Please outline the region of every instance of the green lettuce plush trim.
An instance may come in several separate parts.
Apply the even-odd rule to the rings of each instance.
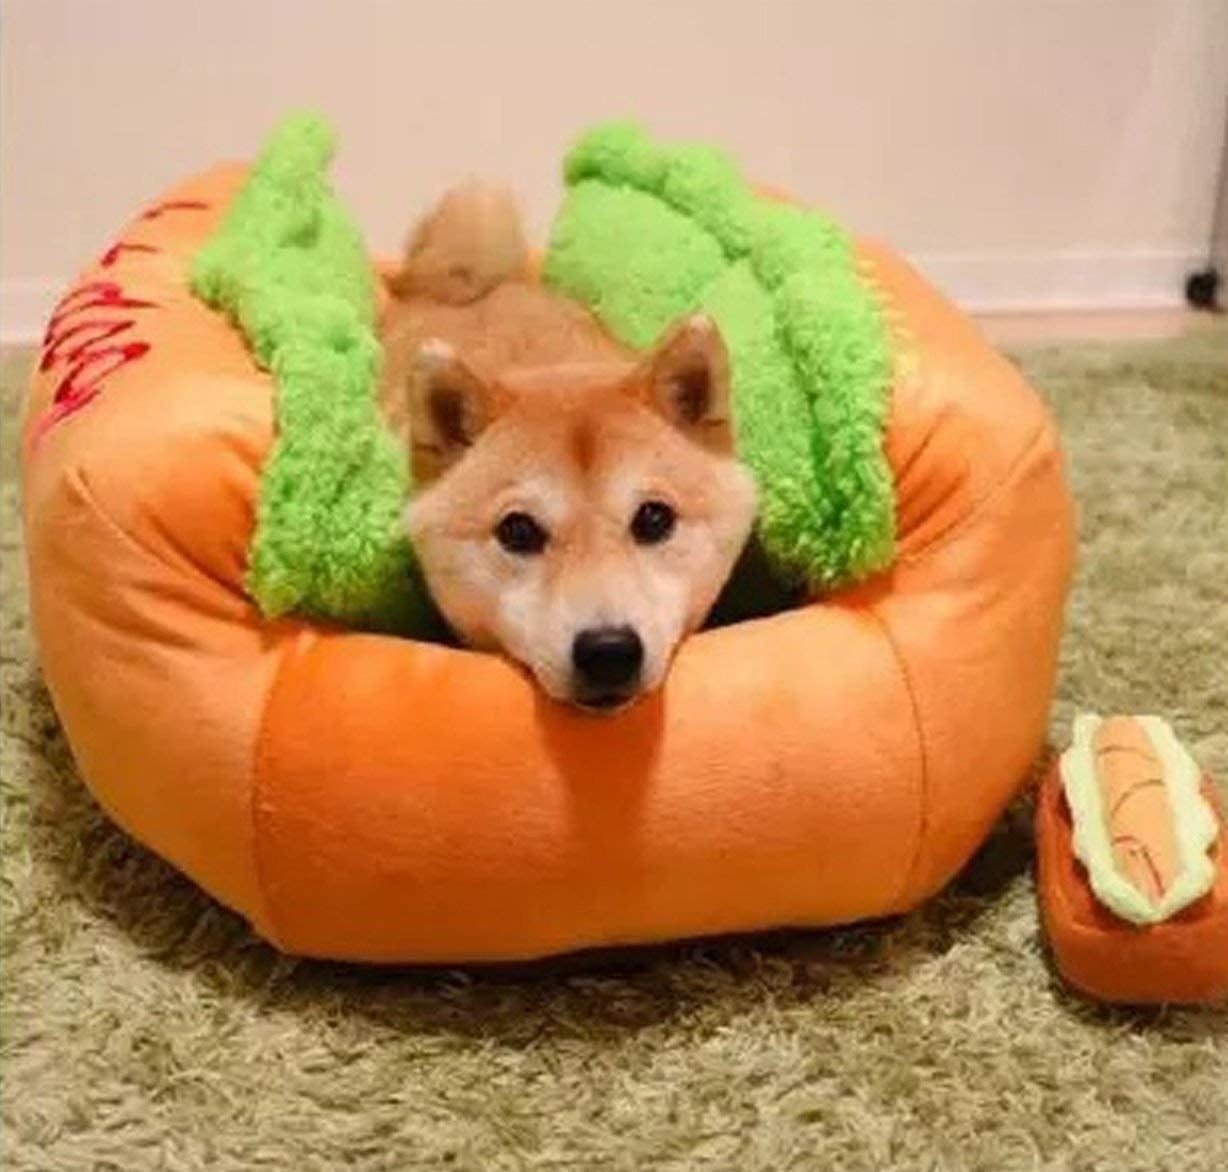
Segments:
[[[273,133],[217,231],[195,257],[191,289],[209,305],[225,312],[243,333],[257,362],[274,376],[277,437],[264,467],[246,586],[266,616],[298,611],[369,629],[421,634],[435,630],[436,617],[399,521],[410,487],[404,451],[384,424],[376,403],[375,384],[382,353],[375,322],[374,274],[360,233],[332,191],[326,176],[334,145],[331,130],[315,116],[288,117]]]
[[[566,198],[552,230],[542,278],[554,288],[587,304],[618,339],[635,348],[647,347],[676,317],[703,308],[717,319],[731,352],[738,450],[756,477],[760,499],[757,533],[773,573],[824,590],[855,581],[891,564],[895,546],[894,480],[882,446],[891,385],[891,349],[880,306],[872,290],[858,277],[850,235],[819,213],[755,196],[727,154],[699,145],[657,146],[634,124],[609,123],[587,133],[570,152],[565,165]]]
[[[553,231],[545,268],[547,281],[590,305],[614,333],[633,346],[645,347],[678,315],[701,306],[718,318],[731,348],[739,446],[760,484],[759,538],[769,571],[778,579],[831,588],[889,564],[894,548],[894,485],[882,450],[891,358],[877,302],[857,277],[848,235],[822,216],[755,197],[726,156],[703,147],[658,148],[634,127],[610,124],[587,135],[567,159],[568,194]],[[443,632],[398,519],[411,488],[403,451],[380,417],[374,393],[381,351],[375,323],[374,278],[361,235],[327,182],[334,138],[324,123],[309,115],[289,118],[273,133],[217,232],[196,256],[191,287],[208,304],[228,314],[275,383],[276,438],[263,472],[246,585],[266,616],[299,611],[363,628],[435,637]],[[761,574],[747,578],[753,594],[765,596],[772,584]]]

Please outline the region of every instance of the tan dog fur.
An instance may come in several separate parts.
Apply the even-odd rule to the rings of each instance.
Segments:
[[[642,358],[613,341],[585,309],[524,279],[527,268],[515,205],[487,188],[467,188],[448,196],[413,239],[393,287],[402,295],[389,312],[382,400],[390,420],[409,438],[416,490],[405,521],[435,600],[459,636],[473,647],[499,648],[528,667],[546,692],[558,699],[581,701],[573,650],[578,634],[595,629],[632,629],[642,644],[644,661],[634,687],[620,702],[659,685],[680,640],[703,622],[743,547],[753,518],[754,494],[749,474],[734,459],[727,356],[718,330],[701,314],[682,321]],[[496,527],[511,513],[528,514],[549,537],[542,550],[529,555],[509,552],[495,539]],[[650,545],[636,539],[629,526],[645,502],[661,502],[677,516],[668,538]]]

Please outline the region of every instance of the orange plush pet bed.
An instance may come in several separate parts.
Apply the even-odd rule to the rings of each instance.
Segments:
[[[360,256],[377,310],[384,292],[329,203],[284,208],[287,183],[322,195],[321,180],[266,157],[264,197],[243,166],[225,166],[185,183],[142,210],[56,307],[30,393],[23,468],[33,610],[45,674],[85,779],[114,819],[290,953],[355,960],[445,962],[533,957],[578,948],[787,925],[826,925],[906,911],[940,889],[975,850],[1024,777],[1043,740],[1072,553],[1072,512],[1052,423],[1038,397],[962,315],[887,248],[809,232],[805,215],[778,213],[764,241],[741,233],[760,205],[696,231],[688,265],[729,264],[732,280],[772,292],[787,334],[791,312],[827,321],[822,293],[855,278],[880,315],[890,357],[874,454],[889,474],[889,542],[849,544],[841,573],[814,582],[807,605],[706,630],[684,643],[663,689],[616,717],[597,720],[546,700],[505,660],[398,633],[387,612],[328,598],[350,567],[316,555],[311,588],[294,586],[292,567],[312,552],[270,537],[293,482],[275,479],[276,444],[305,426],[287,389],[312,363],[278,341],[295,316],[257,287],[314,288],[313,321],[333,342],[324,390],[350,394],[346,310],[310,269],[312,241],[331,239],[332,255]],[[599,150],[568,173],[572,195],[640,213],[656,183],[668,226],[696,199],[696,167],[635,143],[613,163]],[[228,290],[201,247],[246,222],[250,279]],[[260,209],[281,209],[290,277],[261,268]],[[839,316],[821,343],[810,404],[822,419],[823,379],[847,357]],[[377,578],[415,589],[409,554],[354,546]],[[570,204],[542,271],[562,270],[585,209]],[[382,441],[352,461],[356,479],[386,466]],[[571,271],[575,293],[605,312],[592,272]],[[350,522],[319,516],[350,536],[380,510],[356,510]],[[787,428],[746,414],[764,438]],[[808,303],[808,272],[829,274]],[[604,190],[584,168],[610,166]],[[611,328],[640,328],[614,311]],[[832,445],[823,468],[848,456]],[[299,452],[310,480],[310,443]]]

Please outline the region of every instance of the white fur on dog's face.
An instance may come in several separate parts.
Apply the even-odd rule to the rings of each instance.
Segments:
[[[622,369],[560,369],[525,373],[490,393],[466,370],[450,381],[480,398],[446,405],[426,432],[428,455],[475,427],[478,436],[421,490],[407,510],[407,527],[434,599],[459,636],[472,646],[499,648],[528,667],[546,692],[557,699],[584,702],[573,665],[573,646],[581,631],[630,627],[643,645],[643,663],[635,689],[623,699],[659,686],[681,639],[703,623],[747,539],[755,510],[751,476],[730,455],[732,440],[723,398],[663,410],[642,376]],[[500,521],[511,513],[527,514],[547,536],[539,552],[509,553],[495,535]],[[639,506],[659,501],[677,514],[668,538],[649,545],[635,539],[630,526]],[[451,360],[437,348],[426,356],[434,363]],[[687,393],[688,385],[671,383],[668,394]]]

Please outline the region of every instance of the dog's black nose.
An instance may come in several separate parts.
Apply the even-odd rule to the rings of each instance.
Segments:
[[[598,703],[624,698],[638,681],[644,659],[644,648],[638,633],[630,626],[586,628],[575,637],[572,650],[572,660],[582,701],[589,698]]]

